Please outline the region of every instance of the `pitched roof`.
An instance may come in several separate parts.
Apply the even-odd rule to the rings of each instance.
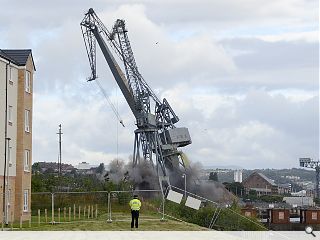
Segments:
[[[252,176],[256,175],[263,179],[271,185],[273,186],[277,186],[277,184],[275,184],[273,180],[270,179],[263,174],[258,172],[254,172],[248,176],[243,182],[244,183],[248,181],[248,180],[252,178]]]
[[[29,56],[31,55],[32,62],[33,62],[34,69],[35,71],[35,67],[32,55],[32,53],[31,49],[0,49],[0,56],[12,61],[19,66],[25,66],[27,62]]]
[[[256,173],[259,175],[265,180],[272,185],[276,186],[274,185],[276,185],[273,180],[270,179],[263,174],[261,173]]]
[[[0,48],[0,57],[10,61],[12,61],[16,64],[17,63],[3,52],[2,51]]]

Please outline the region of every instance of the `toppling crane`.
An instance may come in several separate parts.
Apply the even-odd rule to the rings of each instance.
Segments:
[[[300,166],[300,167],[311,168],[316,170],[316,181],[315,188],[316,198],[320,198],[319,186],[320,174],[320,160],[316,161],[310,158],[299,158]]]
[[[125,25],[125,21],[118,19],[110,31],[105,27],[92,8],[90,8],[81,23],[82,32],[89,60],[91,71],[91,75],[88,81],[92,81],[97,78],[96,67],[96,42],[97,42],[119,87],[121,90],[136,120],[136,125],[133,156],[133,166],[137,165],[141,158],[152,163],[156,168],[159,178],[160,187],[162,188],[162,180],[165,180],[169,186],[168,171],[175,172],[181,171],[186,168],[186,161],[183,154],[178,148],[191,144],[191,140],[188,129],[184,127],[176,127],[175,124],[180,120],[173,110],[165,98],[161,102],[139,72],[132,50]],[[114,54],[121,60],[124,66],[125,75],[109,49],[109,47],[113,50]],[[141,150],[142,156],[139,155]]]

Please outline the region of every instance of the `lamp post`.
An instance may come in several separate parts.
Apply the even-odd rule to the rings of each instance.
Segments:
[[[186,179],[186,175],[184,172],[182,175],[182,178],[184,178],[184,198],[186,199],[187,198],[186,189],[187,180]]]

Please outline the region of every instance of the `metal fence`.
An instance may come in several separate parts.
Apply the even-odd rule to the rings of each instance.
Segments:
[[[164,205],[162,195],[160,190],[137,190],[133,191],[118,191],[70,192],[57,192],[53,193],[47,192],[32,192],[30,198],[24,199],[24,194],[19,195],[17,194],[13,195],[9,192],[6,194],[0,193],[0,218],[2,229],[9,228],[17,228],[34,227],[42,225],[58,224],[82,222],[102,222],[127,221],[131,221],[131,213],[129,203],[134,194],[138,194],[143,203],[141,211],[141,219],[156,220],[163,218],[159,211]],[[19,201],[22,203],[21,207],[18,211],[15,201]]]
[[[47,192],[37,192],[31,194],[31,203],[26,211],[21,210],[21,214],[14,213],[14,205],[12,202],[13,196],[6,196],[6,206],[3,218],[3,210],[0,214],[0,219],[3,219],[2,224],[2,228],[6,227],[17,228],[55,224],[73,223],[82,222],[118,222],[131,220],[131,213],[129,203],[134,194],[138,194],[141,200],[143,205],[140,211],[141,212],[140,219],[145,221],[162,220],[169,218],[181,221],[184,219],[190,223],[194,219],[188,219],[191,215],[196,216],[197,212],[201,212],[204,207],[210,207],[211,212],[205,214],[201,225],[211,229],[227,224],[227,220],[232,218],[236,228],[239,221],[245,219],[250,224],[256,224],[256,223],[228,207],[217,203],[179,188],[171,186],[171,190],[177,191],[183,195],[185,201],[187,197],[192,197],[201,201],[201,207],[199,211],[190,212],[190,208],[184,206],[184,202],[178,204],[171,202],[163,197],[161,190],[145,190],[125,191],[119,191],[71,192],[57,192],[53,193]],[[179,219],[177,219],[174,211],[178,209],[180,212],[187,214]],[[3,194],[0,193],[0,201],[2,207],[3,205]],[[170,190],[167,187],[165,194]],[[23,196],[19,200],[24,201]]]
[[[94,192],[76,192],[36,193],[32,193],[31,208],[32,216],[43,215],[44,213],[44,218],[40,217],[42,223],[43,218],[44,222],[53,224],[74,221],[88,220],[93,221],[109,221],[107,222],[129,220],[131,217],[130,207],[128,205],[133,196],[133,191],[113,191],[109,192],[105,191],[96,191]],[[143,207],[141,210],[142,219],[145,212],[148,212],[148,217],[152,216],[155,219],[159,219],[164,216],[159,214],[164,205],[161,192],[160,190],[135,190],[134,193],[139,195],[139,197],[143,202]]]

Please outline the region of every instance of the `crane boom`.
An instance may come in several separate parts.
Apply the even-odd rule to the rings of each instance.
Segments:
[[[88,81],[97,79],[96,68],[96,42],[97,42],[114,77],[136,119],[137,128],[135,133],[133,161],[134,167],[140,160],[140,149],[143,154],[143,159],[148,160],[154,163],[154,157],[158,173],[167,177],[167,169],[174,172],[180,169],[180,165],[185,166],[178,147],[182,147],[191,143],[191,139],[187,128],[174,126],[180,120],[171,107],[166,99],[161,102],[139,72],[132,50],[125,25],[125,21],[118,19],[115,23],[111,31],[109,31],[98,17],[91,7],[81,22],[81,27],[89,61],[91,70],[91,76]],[[109,49],[108,45],[123,63],[125,71],[125,75]],[[154,105],[154,110],[151,109]]]
[[[81,26],[84,26],[82,30],[86,46],[95,46],[95,40],[97,41],[104,56],[114,77],[126,100],[131,110],[136,117],[137,113],[133,104],[134,102],[134,98],[128,82],[126,78],[118,64],[111,53],[107,45],[99,32],[98,25],[95,24],[93,18],[96,15],[89,15],[95,12],[88,10],[90,11],[86,14],[86,18],[82,21]],[[87,48],[89,59],[91,67],[92,73],[91,78],[90,76],[89,81],[95,80],[97,78],[96,71],[96,60],[95,47],[88,50]]]

